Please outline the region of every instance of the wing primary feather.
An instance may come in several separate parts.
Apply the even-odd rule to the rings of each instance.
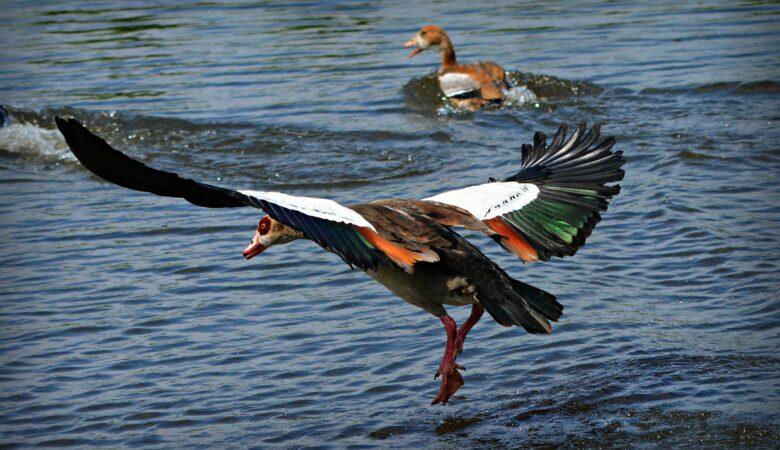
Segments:
[[[243,207],[252,205],[247,196],[236,191],[191,180],[173,173],[152,168],[111,147],[106,141],[92,133],[74,119],[65,119],[58,116],[54,120],[70,149],[83,166],[102,179],[126,188],[151,193],[161,196],[182,198],[197,206],[216,208],[229,207]]]

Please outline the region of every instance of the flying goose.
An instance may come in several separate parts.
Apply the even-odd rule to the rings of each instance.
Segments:
[[[249,260],[269,248],[299,239],[308,239],[338,256],[352,268],[359,268],[401,298],[441,319],[447,338],[444,355],[435,376],[442,376],[441,388],[431,404],[446,403],[464,383],[456,361],[468,332],[486,311],[500,326],[519,326],[531,333],[551,333],[550,321],[558,321],[563,308],[554,295],[513,278],[453,229],[464,228],[482,232],[526,262],[573,255],[584,243],[608,205],[608,201],[619,192],[619,185],[608,185],[624,178],[622,151],[613,152],[614,138],[600,139],[600,127],[579,125],[569,137],[563,125],[548,145],[544,135],[536,132],[533,145],[523,145],[521,170],[508,178],[446,192],[424,199],[389,199],[345,206],[328,199],[294,196],[276,192],[230,189],[202,183],[144,165],[112,147],[75,120],[56,117],[56,124],[74,155],[91,173],[120,186],[163,196],[183,198],[194,205],[211,208],[258,207],[266,214],[260,219],[251,242],[242,254]],[[444,307],[471,305],[471,314],[459,329]]]

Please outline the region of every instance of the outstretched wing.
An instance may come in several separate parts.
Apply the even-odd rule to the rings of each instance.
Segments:
[[[101,138],[95,135],[74,119],[66,119],[56,116],[55,121],[73,154],[85,167],[96,175],[110,182],[126,188],[147,192],[162,196],[183,198],[198,206],[217,208],[250,206],[247,198],[235,191],[202,183],[181,177],[174,173],[153,169],[113,148]]]
[[[348,264],[366,270],[391,261],[411,272],[413,264],[424,257],[383,239],[371,223],[354,210],[327,199],[293,196],[275,192],[249,191],[239,191],[211,185],[184,178],[174,173],[151,168],[113,148],[102,139],[92,133],[75,120],[56,117],[56,122],[71,150],[80,162],[93,173],[109,182],[131,189],[153,193],[157,195],[182,198],[198,206],[217,208],[224,207],[253,207],[262,209],[272,218],[300,232],[324,248],[337,254]]]
[[[600,140],[600,125],[594,125],[587,133],[585,124],[581,124],[567,140],[566,127],[562,124],[549,146],[543,133],[535,133],[533,145],[522,145],[522,165],[520,171],[500,182],[493,182],[444,193],[425,199],[457,206],[468,211],[500,236],[499,243],[525,261],[546,260],[553,256],[571,256],[580,248],[601,218],[600,212],[607,210],[609,199],[618,194],[621,187],[607,184],[620,181],[624,177],[622,151],[613,152],[614,138]]]

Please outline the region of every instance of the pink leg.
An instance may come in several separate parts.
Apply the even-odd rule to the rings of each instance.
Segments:
[[[447,342],[445,348],[445,352],[435,378],[442,375],[442,384],[439,392],[431,404],[446,403],[451,397],[464,383],[462,378],[457,369],[463,369],[464,368],[455,362],[455,343],[457,332],[457,324],[450,316],[446,315],[440,318],[445,328],[447,336]]]
[[[463,346],[466,336],[470,330],[480,319],[484,312],[484,307],[480,304],[473,304],[470,315],[457,332],[455,343],[455,357],[459,356],[463,349]]]

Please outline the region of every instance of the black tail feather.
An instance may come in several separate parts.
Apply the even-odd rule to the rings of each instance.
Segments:
[[[556,321],[562,316],[563,306],[557,301],[555,296],[545,291],[512,278],[504,272],[502,278],[508,281],[503,289],[491,291],[479,287],[477,297],[490,315],[500,324],[504,326],[522,326],[528,333],[539,334],[548,334],[552,332],[552,327],[549,321]]]
[[[512,279],[513,286],[516,293],[525,300],[531,307],[545,318],[552,321],[557,321],[562,315],[564,307],[556,299],[554,295],[533,286],[525,283],[518,280]]]

